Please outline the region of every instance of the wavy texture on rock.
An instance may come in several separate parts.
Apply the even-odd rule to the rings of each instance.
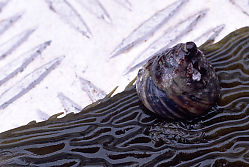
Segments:
[[[0,134],[0,162],[1,166],[12,166],[16,165],[29,166],[85,166],[89,165],[104,166],[187,166],[237,166],[244,167],[249,166],[249,87],[249,27],[245,27],[230,34],[218,43],[214,44],[206,43],[200,47],[214,66],[221,81],[221,98],[217,105],[204,115],[194,120],[184,122],[180,121],[174,122],[166,120],[162,120],[153,115],[142,106],[133,87],[118,94],[96,105],[91,106],[77,114],[71,114],[59,119],[52,117],[46,121],[39,123],[32,122],[28,125],[11,130]]]

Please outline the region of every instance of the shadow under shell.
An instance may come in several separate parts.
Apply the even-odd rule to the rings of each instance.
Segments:
[[[95,106],[91,106],[77,114],[70,114],[62,118],[50,119],[43,122],[31,124],[7,131],[0,134],[0,166],[84,166],[88,165],[103,166],[176,166],[237,166],[244,167],[249,166],[249,27],[245,27],[233,32],[217,43],[213,44],[209,41],[200,47],[215,69],[219,78],[221,86],[221,98],[217,105],[204,115],[190,121],[172,121],[160,119],[144,108],[137,96],[136,91],[134,86],[106,100]]]

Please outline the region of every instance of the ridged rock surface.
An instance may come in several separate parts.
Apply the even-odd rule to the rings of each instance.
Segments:
[[[51,118],[46,121],[38,123],[34,123],[8,131],[0,134],[0,166],[91,166],[142,166],[144,167],[159,166],[163,167],[168,166],[196,166],[200,167],[209,166],[237,166],[244,167],[249,166],[249,27],[245,27],[232,33],[216,44],[206,43],[199,48],[206,54],[208,59],[214,67],[220,80],[221,88],[221,97],[218,105],[213,107],[208,113],[194,120],[184,122],[180,121],[175,122],[158,118],[143,107],[138,98],[134,86],[106,100],[95,106],[91,106],[77,114],[70,114],[62,118]]]

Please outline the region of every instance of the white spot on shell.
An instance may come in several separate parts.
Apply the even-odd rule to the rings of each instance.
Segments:
[[[200,81],[201,77],[201,74],[198,72],[194,72],[192,75],[192,79],[195,81]]]

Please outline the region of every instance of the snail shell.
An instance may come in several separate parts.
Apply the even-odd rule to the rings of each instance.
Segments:
[[[212,66],[207,60],[202,52],[199,50],[194,42],[187,42],[186,44],[182,43],[178,44],[172,48],[157,53],[139,70],[136,83],[136,87],[139,98],[148,109],[162,117],[173,119],[189,119],[199,115],[211,108],[216,102],[219,96],[220,90],[218,77],[216,75],[215,71]]]

